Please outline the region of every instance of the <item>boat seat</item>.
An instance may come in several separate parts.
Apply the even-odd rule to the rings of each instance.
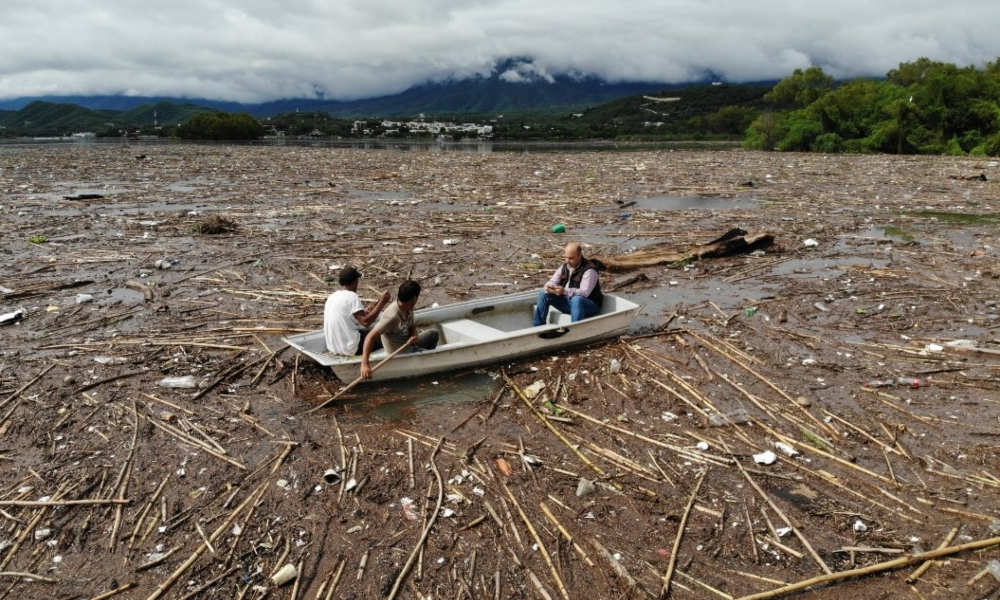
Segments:
[[[550,313],[550,323],[553,323],[561,325],[568,325],[572,323],[572,318],[570,314],[568,314],[559,312],[554,315]]]
[[[469,319],[459,319],[457,320],[442,322],[440,325],[444,338],[444,342],[457,342],[461,341],[472,342],[477,342],[496,338],[504,333],[497,329]]]
[[[553,324],[564,325],[568,325],[572,323],[572,318],[570,314],[561,312],[554,307],[550,306],[546,321],[546,324],[553,325]],[[531,312],[534,315],[537,308],[537,304],[533,304]]]

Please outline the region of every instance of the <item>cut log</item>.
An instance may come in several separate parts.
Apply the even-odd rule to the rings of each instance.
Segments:
[[[769,247],[774,243],[774,234],[764,233],[748,235],[743,230],[735,229],[711,242],[683,250],[660,247],[650,247],[625,255],[610,257],[591,257],[590,260],[601,270],[612,272],[621,272],[641,268],[669,264],[680,263],[709,258],[716,258],[748,253],[754,250]]]

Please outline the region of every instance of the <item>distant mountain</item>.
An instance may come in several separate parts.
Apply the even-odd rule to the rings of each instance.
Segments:
[[[42,102],[54,104],[71,104],[93,110],[127,111],[143,105],[155,105],[159,103],[168,103],[176,105],[191,105],[210,108],[223,111],[236,113],[247,111],[247,107],[241,103],[198,99],[163,97],[118,96],[36,96],[34,97],[22,97],[5,100],[0,100],[0,111],[6,110],[11,111],[21,110],[33,102]]]
[[[163,100],[154,103],[141,105],[118,113],[118,119],[124,122],[141,124],[178,125],[190,120],[195,114],[210,112],[243,112],[241,111],[228,111],[215,107],[200,106],[189,102],[181,103],[174,103]]]
[[[416,86],[396,95],[349,101],[339,101],[316,99],[287,99],[257,104],[247,104],[188,98],[113,96],[53,96],[22,98],[0,101],[0,110],[19,110],[36,101],[60,104],[71,104],[94,110],[126,111],[144,105],[154,105],[161,102],[205,107],[232,113],[247,112],[258,117],[269,117],[296,110],[306,112],[323,111],[335,117],[403,117],[423,113],[427,115],[486,114],[525,112],[567,112],[598,105],[615,99],[638,94],[654,93],[678,86],[654,83],[609,84],[594,78],[578,80],[559,76],[553,80],[513,83],[495,76]]]
[[[763,96],[773,88],[773,84],[715,84],[711,85],[698,85],[665,91],[660,94],[642,94],[613,100],[582,112],[577,120],[589,124],[657,122],[676,123],[693,118],[703,118],[725,107],[743,107],[760,110],[765,107]]]
[[[638,94],[659,92],[669,86],[652,83],[610,84],[594,79],[579,81],[561,77],[554,82],[509,83],[494,77],[470,79],[454,82],[416,86],[396,95],[346,102],[314,100],[283,100],[260,105],[250,112],[262,116],[270,116],[295,110],[327,112],[336,117],[402,117],[423,113],[427,115],[490,114],[533,112],[568,112],[601,104],[610,100]]]
[[[176,105],[164,101],[132,108],[126,111],[107,109],[95,110],[74,104],[45,102],[36,100],[17,110],[0,110],[0,129],[4,135],[61,136],[79,132],[100,132],[116,135],[120,131],[133,131],[141,127],[149,127],[150,131],[154,125],[176,125],[187,121],[198,113],[217,112],[213,109],[187,104]]]

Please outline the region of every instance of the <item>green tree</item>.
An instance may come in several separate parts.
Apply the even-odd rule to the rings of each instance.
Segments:
[[[816,138],[823,134],[823,129],[820,120],[815,117],[815,112],[806,109],[791,112],[786,122],[786,128],[785,135],[777,142],[776,147],[779,151],[810,151]]]
[[[925,56],[910,63],[900,63],[899,67],[888,72],[886,77],[888,82],[907,89],[911,86],[920,85],[929,77],[941,74],[948,76],[957,69],[954,65],[931,60]]]
[[[741,106],[725,106],[704,118],[704,127],[713,133],[720,134],[742,135],[758,116],[760,112],[751,107]]]
[[[786,120],[788,114],[770,111],[765,111],[755,119],[747,130],[744,142],[744,148],[752,150],[761,150],[770,151],[775,149],[778,141],[783,138],[787,130]]]
[[[834,88],[834,79],[826,74],[821,67],[814,66],[804,70],[796,69],[791,76],[784,79],[765,95],[764,99],[780,109],[793,109],[806,107],[830,91]]]
[[[247,113],[233,115],[220,113],[213,114],[201,114],[197,115],[177,129],[177,134],[181,139],[192,140],[212,140],[216,141],[261,139],[264,135],[265,129],[257,120]]]

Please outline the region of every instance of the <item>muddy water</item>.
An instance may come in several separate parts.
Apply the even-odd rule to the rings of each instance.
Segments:
[[[372,383],[354,398],[343,405],[346,418],[360,422],[378,421],[401,422],[418,420],[423,416],[450,406],[458,407],[478,402],[490,396],[498,386],[498,370],[460,371],[404,380]]]
[[[632,206],[624,206],[622,210],[678,211],[683,210],[751,210],[761,208],[760,202],[751,198],[727,198],[692,196],[654,196],[641,198],[625,202],[626,205],[635,202]]]

